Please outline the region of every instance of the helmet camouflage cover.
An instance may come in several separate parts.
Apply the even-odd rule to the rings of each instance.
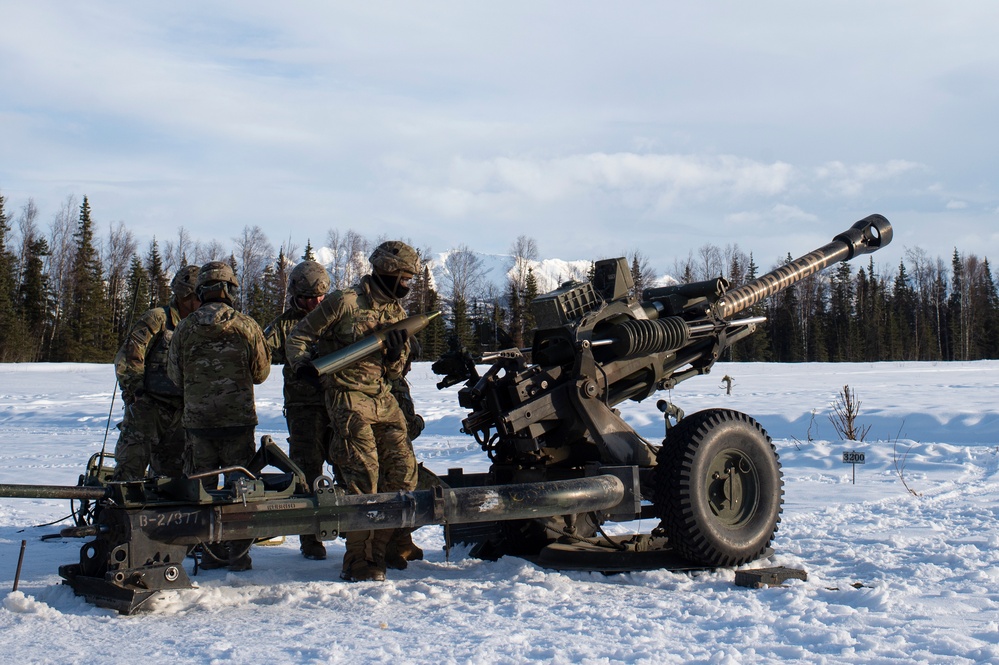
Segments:
[[[178,299],[182,299],[195,293],[199,267],[194,265],[189,265],[178,270],[171,282],[171,288],[173,293]]]
[[[403,273],[414,275],[419,274],[421,269],[418,253],[412,247],[400,241],[386,241],[377,246],[369,258],[371,264],[375,272],[388,275],[397,275]]]
[[[238,281],[231,267],[227,262],[221,261],[212,261],[202,266],[198,273],[196,285],[197,290],[204,286],[219,282],[227,283],[235,287],[239,286]]]
[[[296,297],[311,298],[325,295],[329,290],[331,281],[327,271],[323,265],[313,260],[305,260],[294,267],[290,275],[288,288],[291,294]]]

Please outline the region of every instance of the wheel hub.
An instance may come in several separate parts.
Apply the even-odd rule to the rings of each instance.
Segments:
[[[759,473],[748,456],[737,449],[725,449],[713,459],[707,470],[708,503],[714,515],[724,524],[731,527],[738,527],[752,518],[758,504],[760,485]]]

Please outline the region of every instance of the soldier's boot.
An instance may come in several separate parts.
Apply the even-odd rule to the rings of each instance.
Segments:
[[[228,570],[234,572],[240,572],[247,571],[252,569],[252,560],[249,553],[253,540],[237,540],[228,542],[229,553]]]
[[[350,582],[369,581],[385,581],[385,546],[390,532],[380,531],[356,531],[345,533],[346,546],[340,578]]]
[[[223,568],[229,566],[229,555],[227,543],[217,543],[200,546],[201,558],[198,567],[202,570],[213,570]]]
[[[312,560],[325,560],[327,556],[327,552],[323,543],[313,534],[303,534],[299,537],[300,541],[300,549],[304,558]]]
[[[403,528],[393,530],[387,544],[386,553],[386,567],[399,570],[406,569],[409,561],[421,560],[425,557],[423,550],[412,541],[412,532],[416,529]]]

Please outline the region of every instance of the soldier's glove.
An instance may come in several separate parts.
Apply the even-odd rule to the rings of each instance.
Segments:
[[[122,390],[122,399],[125,405],[128,406],[132,405],[136,400],[136,396],[134,392],[130,391],[126,391]]]
[[[316,388],[322,388],[319,374],[317,369],[310,363],[306,363],[301,365],[296,369],[295,374],[296,378],[301,381]]]
[[[392,329],[386,335],[384,344],[385,352],[385,360],[391,363],[399,360],[405,348],[408,337],[408,331],[404,329]]]
[[[422,432],[425,428],[425,421],[420,414],[414,414],[412,418],[407,418],[407,434],[411,441],[419,437]]]

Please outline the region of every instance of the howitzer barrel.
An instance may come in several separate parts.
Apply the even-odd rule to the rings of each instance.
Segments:
[[[393,330],[406,330],[409,336],[413,336],[425,328],[441,312],[434,312],[427,314],[413,315],[384,329],[376,331],[363,339],[335,352],[323,356],[312,361],[313,365],[320,375],[332,373],[342,370],[369,355],[382,350],[388,333]]]
[[[106,488],[93,486],[62,486],[7,484],[0,484],[0,497],[11,498],[23,498],[97,500],[104,498],[107,494]]]
[[[758,278],[725,294],[711,308],[716,316],[725,319],[752,306],[763,299],[790,287],[797,282],[838,262],[850,260],[857,255],[871,253],[890,243],[892,238],[892,225],[883,215],[873,214],[857,222],[849,229],[835,237],[833,241]]]

